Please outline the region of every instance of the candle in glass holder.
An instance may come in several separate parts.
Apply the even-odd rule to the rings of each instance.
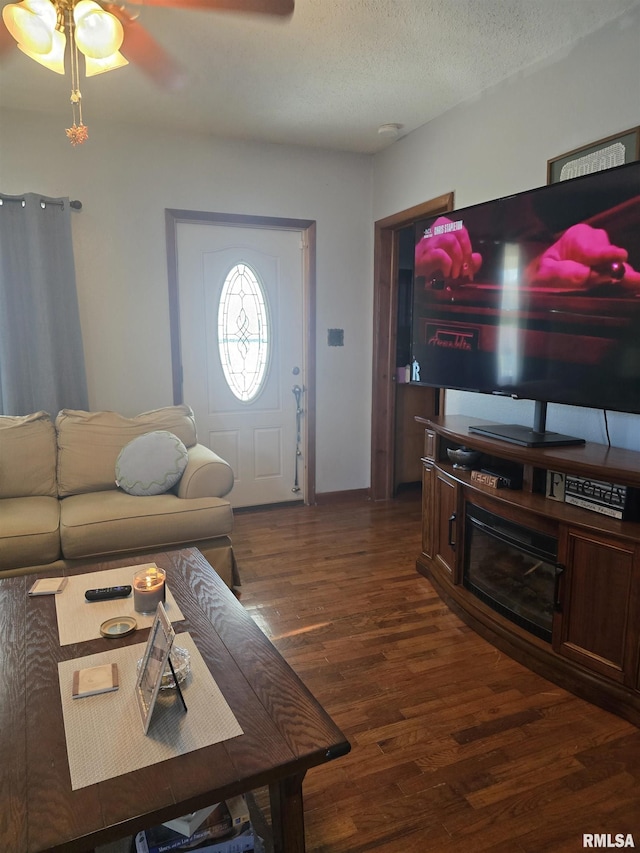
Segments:
[[[155,614],[158,603],[165,600],[165,590],[166,574],[163,569],[156,567],[148,567],[134,574],[133,583],[134,610],[142,614]]]

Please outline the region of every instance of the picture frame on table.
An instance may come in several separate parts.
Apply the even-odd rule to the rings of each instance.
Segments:
[[[144,733],[147,734],[165,670],[168,664],[172,672],[177,692],[184,710],[188,710],[171,663],[170,654],[175,637],[175,632],[161,601],[157,606],[156,616],[152,625],[136,682],[136,696]]]
[[[547,185],[572,178],[640,160],[640,126],[613,135],[609,136],[585,146],[570,151],[560,156],[547,161]]]

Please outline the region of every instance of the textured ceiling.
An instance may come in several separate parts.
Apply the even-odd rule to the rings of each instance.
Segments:
[[[175,92],[161,91],[132,65],[82,82],[84,120],[90,128],[92,115],[113,116],[125,121],[198,130],[226,137],[309,145],[371,154],[390,143],[376,132],[383,123],[399,123],[402,135],[515,74],[551,58],[615,18],[624,26],[626,12],[640,5],[640,0],[297,0],[294,15],[286,21],[229,13],[127,6],[140,11],[139,21],[185,69],[185,85]],[[71,123],[68,79],[51,73],[13,48],[4,55],[0,76],[0,106],[60,114],[62,127]]]

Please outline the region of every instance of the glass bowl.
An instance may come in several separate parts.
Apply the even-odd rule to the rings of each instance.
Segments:
[[[184,682],[191,670],[190,655],[187,649],[174,645],[170,653],[170,657],[176,676],[177,680],[180,685]],[[170,667],[167,665],[162,678],[160,689],[173,689],[176,685]],[[137,670],[139,673],[142,663],[142,658],[137,663]]]

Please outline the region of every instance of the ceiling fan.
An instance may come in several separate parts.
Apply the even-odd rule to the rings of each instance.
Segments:
[[[294,0],[127,0],[126,5],[108,0],[24,0],[4,6],[2,16],[5,25],[0,28],[0,53],[15,45],[9,34],[23,53],[56,73],[65,74],[65,54],[69,55],[72,87],[71,100],[74,124],[65,132],[74,146],[88,139],[87,129],[82,120],[81,99],[79,84],[79,55],[83,55],[85,76],[92,76],[132,63],[162,88],[176,88],[184,77],[183,69],[137,20],[136,6],[157,6],[206,11],[222,11],[270,16],[289,17],[294,11]]]

